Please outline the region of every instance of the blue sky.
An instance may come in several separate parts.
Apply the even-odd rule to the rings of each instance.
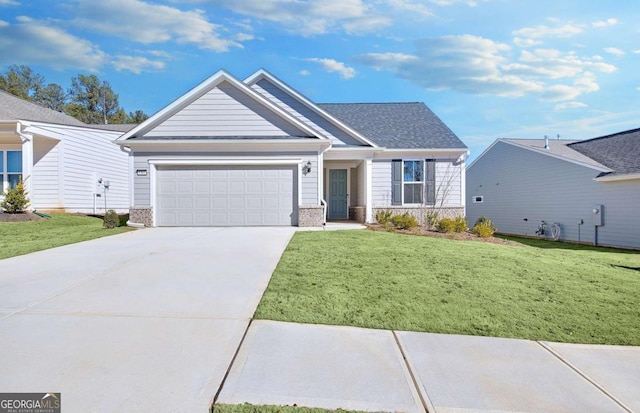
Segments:
[[[92,73],[111,83],[126,111],[141,109],[151,115],[222,67],[242,79],[262,66],[316,102],[424,101],[471,149],[474,158],[496,138],[541,138],[545,135],[570,139],[583,139],[640,127],[640,6],[636,0],[535,0],[190,0],[68,0],[50,1],[0,0],[0,66],[3,72],[11,64],[28,64],[48,80],[68,87],[72,75]]]

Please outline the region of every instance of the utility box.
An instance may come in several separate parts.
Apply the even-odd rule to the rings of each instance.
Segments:
[[[603,226],[604,224],[603,216],[604,214],[603,205],[595,205],[593,208],[592,212],[593,220],[593,225],[596,226]]]

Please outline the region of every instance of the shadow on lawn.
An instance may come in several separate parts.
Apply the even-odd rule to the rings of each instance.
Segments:
[[[640,255],[640,251],[636,250],[624,249],[580,244],[567,242],[546,240],[502,235],[497,234],[495,237],[508,240],[533,247],[544,249],[559,249],[581,251],[588,251],[612,253],[633,254]],[[636,269],[634,268],[626,268],[629,269]]]

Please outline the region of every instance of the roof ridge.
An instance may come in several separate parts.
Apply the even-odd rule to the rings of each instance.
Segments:
[[[402,101],[400,102],[326,102],[316,103],[319,105],[327,104],[340,105],[345,105],[349,104],[354,105],[354,104],[361,105],[374,104],[378,105],[389,104],[424,104],[424,102],[414,101],[409,102],[407,101]]]
[[[606,135],[588,139],[582,140],[577,141],[579,142],[575,142],[575,144],[581,143],[590,142],[598,140],[610,138],[618,136],[640,132],[640,128],[637,128],[629,130]]]

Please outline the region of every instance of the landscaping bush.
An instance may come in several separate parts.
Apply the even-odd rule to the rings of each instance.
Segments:
[[[491,225],[485,222],[486,223],[481,223],[477,224],[472,228],[471,232],[482,238],[488,238],[492,236],[495,232],[495,228]]]
[[[427,228],[431,229],[437,226],[437,225],[439,221],[438,216],[439,218],[439,212],[435,210],[429,210],[424,213],[425,219],[425,223],[427,227]]]
[[[437,222],[436,229],[440,232],[447,233],[451,233],[455,232],[455,221],[449,218],[444,218]]]
[[[25,191],[23,182],[20,181],[15,188],[7,190],[4,194],[4,200],[0,202],[0,206],[5,212],[10,214],[23,213],[29,205],[29,201],[27,198],[28,193]]]
[[[388,224],[390,221],[392,216],[392,212],[389,210],[380,210],[376,212],[376,221],[383,226]]]
[[[103,224],[104,228],[110,229],[118,227],[120,224],[120,220],[118,215],[115,210],[111,209],[105,213]]]
[[[418,222],[415,216],[409,213],[410,212],[406,212],[400,215],[396,215],[391,218],[391,222],[396,228],[401,229],[409,230],[413,229],[418,226]]]
[[[456,217],[454,221],[454,231],[457,232],[464,232],[468,230],[468,223],[465,217]]]
[[[480,216],[476,221],[471,231],[473,233],[480,237],[484,238],[488,238],[492,236],[497,231],[493,224],[491,220],[485,216]]]

